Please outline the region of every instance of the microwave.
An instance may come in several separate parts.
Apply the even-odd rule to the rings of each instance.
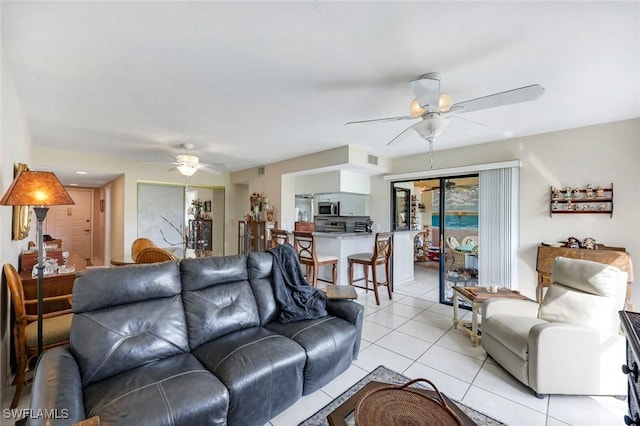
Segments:
[[[318,210],[317,215],[322,216],[339,216],[340,214],[339,202],[318,202]]]

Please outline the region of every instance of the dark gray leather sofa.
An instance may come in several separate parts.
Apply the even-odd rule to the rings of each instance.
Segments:
[[[98,414],[102,425],[118,424],[137,425],[262,425],[291,405],[302,396],[316,391],[349,367],[359,350],[363,316],[363,306],[349,301],[327,301],[327,317],[284,324],[275,320],[278,312],[271,285],[272,256],[267,253],[252,253],[247,256],[212,257],[154,264],[91,270],[76,280],[73,293],[73,319],[70,345],[45,352],[37,366],[33,383],[31,405],[32,411],[57,409],[60,418],[45,423],[65,426]],[[29,420],[30,425],[45,424],[44,418]]]

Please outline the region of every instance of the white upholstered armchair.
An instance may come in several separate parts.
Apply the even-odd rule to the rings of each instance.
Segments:
[[[482,335],[482,346],[490,356],[521,382],[533,389],[538,397],[549,394],[602,395],[626,396],[626,377],[620,369],[625,360],[625,339],[620,333],[618,311],[624,308],[627,274],[616,267],[595,262],[558,257],[554,262],[552,270],[552,282],[541,304],[531,301],[494,298],[486,301],[483,306]]]

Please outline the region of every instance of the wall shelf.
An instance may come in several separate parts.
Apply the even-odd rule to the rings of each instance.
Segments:
[[[551,218],[555,214],[606,214],[612,217],[613,211],[613,182],[607,189],[601,187],[593,188],[589,185],[584,188],[571,188],[567,187],[563,189],[550,187],[549,196],[549,212]]]

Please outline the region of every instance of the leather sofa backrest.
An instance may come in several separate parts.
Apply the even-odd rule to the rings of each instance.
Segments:
[[[180,263],[180,268],[183,292],[182,296],[185,310],[188,333],[189,345],[193,349],[220,336],[239,330],[260,325],[257,304],[248,278],[247,263],[247,257],[243,255],[236,256],[212,257],[189,259],[183,259]]]
[[[552,284],[547,291],[540,307],[539,318],[549,321],[557,321],[588,326],[606,333],[618,333],[619,329],[618,311],[624,308],[624,300],[626,288],[627,274],[614,266],[586,260],[559,257],[554,260],[552,268]]]
[[[247,264],[250,282],[256,299],[260,318],[260,324],[264,325],[274,320],[278,312],[272,284],[272,278],[273,256],[265,252],[251,252],[248,256],[248,260]]]
[[[76,279],[73,290],[73,308],[74,316],[71,328],[70,348],[79,365],[83,386],[93,383],[149,362],[189,351],[185,318],[181,294],[181,283],[177,262],[163,263],[88,270]]]

